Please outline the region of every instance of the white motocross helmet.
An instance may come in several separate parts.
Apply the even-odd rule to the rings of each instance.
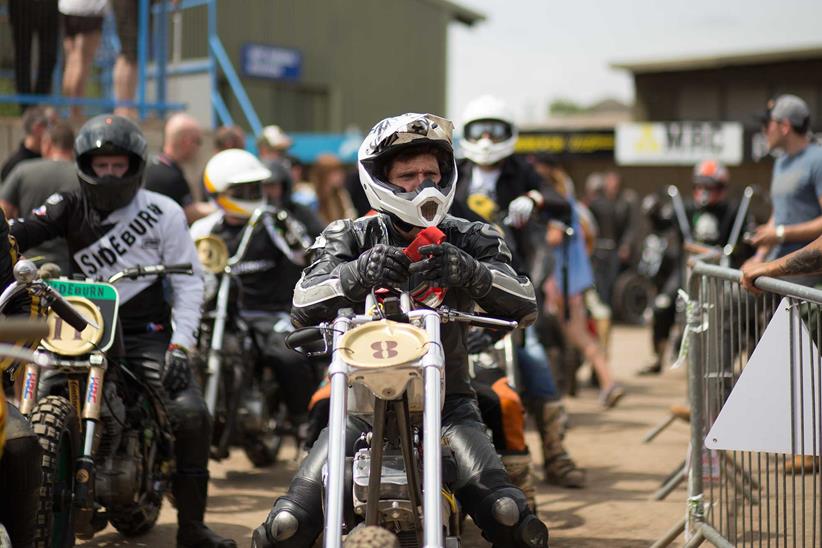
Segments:
[[[265,205],[266,201],[262,189],[262,182],[272,177],[271,171],[264,166],[258,158],[249,152],[241,149],[228,149],[218,153],[211,158],[206,165],[204,173],[204,185],[209,192],[216,195],[216,203],[227,213],[233,216],[247,218],[251,216],[256,209]]]
[[[369,133],[360,147],[358,154],[358,168],[361,182],[372,209],[391,215],[408,224],[418,227],[437,226],[446,215],[453,201],[456,187],[457,171],[452,144],[453,125],[451,121],[432,114],[407,113],[403,115],[382,120]],[[440,183],[425,182],[412,192],[408,192],[388,182],[387,175],[391,159],[401,152],[419,147],[422,152],[432,152],[437,156],[442,177]]]
[[[491,165],[513,154],[518,135],[518,131],[513,119],[513,114],[503,101],[490,95],[485,95],[474,100],[469,103],[463,114],[463,126],[461,148],[467,158],[477,164],[486,166]]]

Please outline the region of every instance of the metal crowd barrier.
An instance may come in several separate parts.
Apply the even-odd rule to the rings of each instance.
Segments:
[[[818,349],[822,336],[822,291],[770,277],[758,279],[756,285],[764,294],[755,297],[739,286],[740,271],[699,262],[692,265],[689,287],[690,301],[687,320],[691,333],[688,339],[688,386],[691,415],[691,444],[689,458],[687,517],[653,546],[667,546],[685,529],[688,547],[698,546],[707,540],[716,546],[787,547],[822,547],[822,469],[819,462],[822,443],[822,365]],[[771,321],[783,322],[785,337],[770,337],[760,350],[743,386],[729,399],[734,405],[743,400],[744,406],[735,409],[753,409],[750,415],[735,415],[729,431],[727,417],[720,426],[736,440],[724,450],[706,448],[706,436],[712,432],[707,445],[718,446],[712,429]],[[782,404],[774,404],[775,395],[789,392]],[[745,420],[756,415],[775,419],[769,421]],[[773,388],[762,380],[769,376],[782,382],[773,382]],[[773,357],[766,363],[761,360],[765,355]]]

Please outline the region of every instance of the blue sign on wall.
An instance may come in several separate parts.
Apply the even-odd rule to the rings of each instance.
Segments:
[[[241,51],[241,70],[244,76],[277,80],[284,80],[295,81],[300,78],[302,61],[302,55],[299,50],[257,43],[245,43]]]

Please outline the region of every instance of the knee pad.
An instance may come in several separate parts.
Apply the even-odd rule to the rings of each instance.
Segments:
[[[190,385],[178,393],[171,401],[168,407],[173,420],[176,424],[176,428],[187,434],[199,437],[206,431],[210,432],[211,426],[211,418],[207,406],[199,388],[194,385]]]
[[[322,495],[320,486],[314,482],[297,476],[292,482],[286,495],[278,498],[264,524],[254,534],[258,546],[297,547],[311,546],[321,531],[323,523],[322,500]],[[257,533],[265,533],[265,538],[268,544],[262,543],[262,535]]]

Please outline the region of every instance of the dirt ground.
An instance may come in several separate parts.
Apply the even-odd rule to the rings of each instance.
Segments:
[[[677,421],[650,444],[640,443],[644,433],[667,416],[668,405],[684,401],[686,378],[683,370],[665,371],[661,378],[636,377],[635,371],[650,362],[650,337],[646,328],[617,327],[614,331],[611,346],[612,367],[628,392],[617,408],[607,411],[600,410],[595,389],[583,389],[577,397],[566,400],[571,424],[566,440],[567,448],[577,463],[587,471],[587,486],[580,490],[566,490],[538,483],[538,503],[540,516],[549,525],[552,547],[597,547],[624,548],[649,546],[684,515],[686,493],[684,483],[664,501],[652,501],[651,496],[661,482],[684,458],[688,443],[688,425]],[[295,452],[290,446],[283,451],[284,460],[271,469],[254,469],[241,451],[235,451],[229,460],[211,464],[211,480],[206,522],[219,533],[236,539],[239,546],[249,546],[252,531],[266,516],[274,499],[283,492],[297,465]],[[125,540],[111,526],[93,539],[82,544],[89,547],[173,547],[176,528],[176,513],[166,502],[156,527],[145,536]],[[474,525],[468,525],[463,546],[487,546]],[[539,462],[538,436],[530,429],[527,440]],[[587,381],[588,373],[586,368],[580,374],[583,386]]]

